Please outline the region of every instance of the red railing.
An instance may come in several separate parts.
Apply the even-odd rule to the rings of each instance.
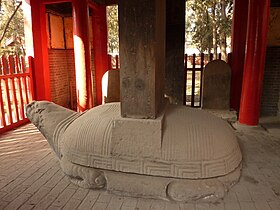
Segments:
[[[24,123],[28,122],[25,112],[25,106],[33,100],[33,94],[32,71],[32,57],[28,57],[28,64],[27,66],[24,57],[10,56],[6,57],[1,55],[0,74],[0,85],[1,89],[0,94],[0,134],[8,130],[15,128]]]

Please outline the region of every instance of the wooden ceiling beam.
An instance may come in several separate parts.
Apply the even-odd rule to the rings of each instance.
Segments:
[[[92,2],[97,4],[109,6],[118,4],[118,0],[89,0],[89,2]]]
[[[63,3],[72,2],[72,0],[43,0],[43,4],[52,4]]]
[[[89,4],[95,4],[93,3],[109,6],[118,4],[118,0],[89,0],[89,2],[88,0]],[[61,3],[72,2],[72,0],[43,0],[43,4],[54,4]]]

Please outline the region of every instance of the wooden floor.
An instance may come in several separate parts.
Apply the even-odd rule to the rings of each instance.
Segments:
[[[280,210],[280,138],[263,129],[257,129],[243,132],[238,129],[236,132],[240,139],[244,159],[242,177],[239,183],[228,192],[225,198],[214,204],[200,203],[192,203],[190,204],[169,202],[157,200],[126,197],[118,196],[109,194],[104,191],[97,191],[82,189],[70,183],[61,170],[58,161],[44,138],[33,125],[28,124],[14,131],[12,131],[0,136],[0,210],[5,209],[36,209],[40,210],[47,209],[79,209],[84,210],[91,209],[102,210],[100,209],[113,210],[124,209],[128,210],[137,209],[180,210],[178,209],[201,210],[207,209],[220,210],[242,210],[264,210],[269,209]]]

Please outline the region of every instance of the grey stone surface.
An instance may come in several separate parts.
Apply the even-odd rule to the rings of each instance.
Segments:
[[[119,173],[111,171],[105,171],[106,176],[108,181],[107,186],[107,190],[112,193],[124,195],[136,197],[147,198],[155,198],[159,199],[183,202],[210,202],[215,203],[220,199],[224,197],[226,191],[237,181],[240,176],[240,167],[233,172],[225,176],[221,179],[214,178],[204,179],[176,179],[168,177],[158,177],[154,176],[140,175],[124,173]]]
[[[103,75],[102,80],[102,93],[103,103],[118,102],[120,101],[120,71],[118,70],[109,70]]]
[[[206,111],[224,120],[231,122],[236,122],[237,120],[237,112],[233,110],[229,111],[231,110],[226,110],[210,109],[203,109]]]
[[[59,139],[61,134],[73,120],[80,116],[80,114],[71,110],[65,108],[57,105],[51,102],[46,101],[42,101],[39,103],[35,101],[31,103],[26,107],[26,114],[29,119],[40,131],[45,137],[58,156],[59,157],[61,156],[60,151]],[[55,134],[54,131],[58,131]],[[63,124],[63,126],[60,125]]]
[[[142,158],[154,156],[157,154],[159,154],[155,157],[160,158],[162,138],[162,132],[163,116],[158,117],[158,118],[153,120],[149,119],[144,120],[124,118],[118,118],[114,120],[111,132],[112,133],[111,140],[111,154],[114,156],[121,156],[134,157],[134,158],[138,157]]]
[[[247,132],[235,130],[242,148],[243,154],[243,168],[240,180],[229,192],[225,192],[225,197],[212,204],[199,202],[189,203],[182,203],[150,199],[146,199],[137,197],[135,198],[113,195],[109,197],[107,192],[102,190],[90,190],[78,187],[74,188],[61,169],[51,177],[47,183],[38,176],[32,176],[40,173],[42,175],[52,168],[60,168],[59,163],[44,137],[38,131],[33,125],[29,124],[14,130],[0,135],[0,209],[12,209],[8,206],[20,206],[19,209],[46,209],[54,207],[53,203],[64,198],[60,209],[98,209],[100,201],[107,205],[106,210],[119,210],[125,208],[129,209],[150,210],[160,209],[171,210],[179,209],[193,210],[198,209],[213,210],[244,209],[248,206],[253,209],[261,210],[272,209],[278,210],[280,205],[280,197],[276,187],[280,185],[280,154],[280,138],[268,132],[259,130]],[[22,186],[32,186],[33,182],[26,182],[31,176],[36,186],[38,182],[42,182],[42,187],[32,194],[28,200],[23,199],[28,193],[24,192],[28,189]],[[70,193],[71,189],[75,189],[74,194]],[[68,194],[70,198],[67,202],[68,196],[63,196]],[[273,127],[277,130],[277,124]],[[17,199],[21,194],[25,194]],[[105,195],[108,199],[103,199]]]
[[[205,66],[205,68],[203,73],[202,94],[202,108],[205,109],[229,110],[230,94],[231,72],[230,66],[225,62],[220,60],[215,60],[210,62]]]
[[[279,116],[277,117],[262,117],[259,122],[259,123],[266,131],[272,135],[277,137],[280,138],[280,128],[279,130],[280,124],[280,118]]]

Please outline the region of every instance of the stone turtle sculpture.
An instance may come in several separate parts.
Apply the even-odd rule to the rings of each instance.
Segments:
[[[214,202],[223,197],[225,193],[233,184],[237,182],[240,176],[242,155],[237,140],[230,126],[224,121],[204,111],[175,105],[167,105],[161,115],[155,120],[122,118],[120,114],[120,103],[111,103],[96,107],[83,113],[77,113],[47,101],[35,101],[28,105],[26,109],[28,118],[34,123],[46,138],[60,160],[61,168],[71,181],[82,187],[97,189],[103,188],[111,192],[126,195],[188,202],[200,200]]]

